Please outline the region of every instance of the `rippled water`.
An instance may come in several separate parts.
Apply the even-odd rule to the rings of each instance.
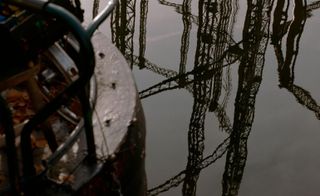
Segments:
[[[319,195],[320,161],[319,145],[320,137],[320,96],[319,83],[320,41],[317,37],[320,33],[320,1],[284,0],[273,1],[269,0],[244,1],[228,0],[171,1],[123,0],[108,24],[103,27],[103,31],[109,35],[113,42],[126,57],[133,70],[145,112],[147,127],[146,167],[149,195],[241,195],[245,196],[258,195],[272,196],[295,195],[314,196]]]

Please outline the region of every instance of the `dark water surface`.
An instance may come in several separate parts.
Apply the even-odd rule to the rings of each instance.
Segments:
[[[108,24],[102,27],[126,58],[132,67],[145,111],[147,130],[146,168],[150,195],[164,195],[169,196],[184,195],[188,196],[195,195],[203,196],[208,195],[277,196],[318,196],[320,192],[319,180],[320,176],[320,91],[319,87],[320,81],[320,24],[320,1],[286,0],[249,0],[245,1],[229,0],[206,1],[178,0],[173,1],[123,0]]]

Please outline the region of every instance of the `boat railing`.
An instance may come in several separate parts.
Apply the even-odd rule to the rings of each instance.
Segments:
[[[93,163],[96,163],[96,153],[92,122],[92,104],[89,99],[88,90],[88,85],[94,73],[95,63],[95,57],[93,47],[91,42],[91,38],[98,27],[109,15],[118,2],[117,0],[110,0],[101,13],[96,16],[86,29],[74,15],[64,8],[54,3],[48,1],[32,0],[3,0],[4,3],[7,3],[35,13],[36,14],[48,16],[62,23],[72,35],[75,40],[76,46],[70,44],[71,49],[76,52],[75,64],[78,71],[78,78],[68,84],[64,90],[53,98],[46,104],[32,117],[28,121],[22,129],[20,138],[22,161],[22,180],[20,180],[16,171],[17,165],[17,155],[15,144],[15,139],[14,131],[10,129],[14,125],[6,124],[10,127],[5,129],[5,136],[8,161],[9,180],[11,185],[12,190],[17,184],[21,184],[22,191],[26,193],[31,192],[35,185],[33,181],[38,175],[34,164],[32,147],[31,134],[36,127],[47,119],[51,115],[58,110],[65,102],[73,97],[77,96],[80,101],[82,108],[82,119],[64,142],[57,148],[51,148],[52,153],[44,164],[45,168],[41,175],[45,174],[46,171],[54,166],[71,148],[84,132],[85,136],[87,155],[86,159]],[[52,140],[51,143],[57,143],[54,138],[45,138]],[[5,113],[0,113],[5,116],[10,117]]]

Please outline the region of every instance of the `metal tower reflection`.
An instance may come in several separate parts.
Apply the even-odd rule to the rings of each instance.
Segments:
[[[133,40],[135,25],[135,10],[136,0],[120,0],[119,4],[114,11],[111,16],[111,25],[112,41],[125,57],[131,65],[132,68],[133,56],[133,51],[134,49],[133,44]]]
[[[237,195],[239,190],[247,158],[247,142],[251,129],[254,118],[255,105],[255,101],[262,79],[262,75],[265,59],[265,53],[267,44],[269,37],[269,29],[271,5],[272,4],[271,0],[247,0],[248,6],[243,31],[243,47],[245,52],[242,57],[238,73],[239,77],[238,84],[238,89],[235,102],[234,120],[232,132],[230,136],[230,145],[228,149],[222,185],[223,185],[223,196],[230,196]]]
[[[207,1],[199,1],[199,23],[197,45],[194,69],[183,76],[193,76],[193,80],[186,79],[183,86],[193,93],[194,99],[194,103],[189,127],[188,138],[189,150],[187,169],[170,179],[165,183],[149,191],[150,195],[155,195],[179,184],[183,182],[183,195],[195,195],[197,182],[200,171],[214,162],[224,154],[229,143],[229,139],[227,139],[209,156],[203,159],[204,139],[204,124],[205,118],[213,97],[215,97],[216,106],[211,110],[217,110],[218,106],[219,92],[216,96],[212,96],[215,90],[222,91],[222,69],[227,65],[224,65],[226,55],[232,47],[229,46],[230,42],[229,36],[226,32],[232,33],[234,21],[229,19],[231,14],[235,15],[237,8],[232,1],[223,1],[219,2]],[[163,81],[163,84],[170,84],[170,82],[175,82],[179,84],[179,80],[182,76],[177,73],[176,76]],[[224,124],[227,128],[228,132],[231,132],[231,127]]]
[[[186,67],[187,56],[189,45],[189,40],[190,34],[191,22],[194,22],[193,18],[197,17],[197,21],[195,24],[199,25],[199,17],[191,14],[190,5],[191,1],[187,0],[183,1],[183,4],[179,4],[173,3],[163,0],[159,0],[160,4],[168,6],[174,7],[177,12],[183,15],[182,18],[184,24],[184,28],[183,33],[181,39],[180,60],[179,73],[170,69],[166,69],[147,60],[145,67],[149,70],[168,78],[168,79],[163,81],[148,88],[140,92],[140,96],[142,99],[156,94],[165,91],[183,87],[185,88],[192,89],[192,87],[186,87],[186,84],[189,84],[193,82],[193,80],[188,78],[192,77],[195,73],[204,71],[202,67],[196,67],[191,71],[185,73]],[[220,17],[225,17],[224,22],[226,24],[219,24],[217,29],[217,24],[211,29],[213,34],[219,35],[220,42],[220,49],[221,47],[221,43],[226,42],[229,49],[223,50],[223,55],[215,55],[216,57],[215,62],[211,62],[211,64],[220,63],[227,61],[227,64],[224,64],[223,67],[227,67],[237,61],[240,56],[237,52],[239,52],[238,48],[239,44],[234,41],[232,37],[232,32],[234,20],[237,8],[237,1],[233,1],[231,5],[225,6],[221,4],[221,9],[225,9],[216,14],[219,18],[221,13],[223,15]],[[217,72],[216,68],[211,66],[208,71],[211,75]],[[138,59],[141,57],[134,56],[134,60],[135,64],[138,64]],[[225,10],[232,10],[236,10],[230,13]],[[205,39],[206,33],[201,36]],[[211,4],[211,1],[209,1],[205,4]],[[206,53],[213,53],[213,50]],[[203,16],[208,17],[204,13]],[[226,5],[231,3],[226,2]],[[206,34],[210,37],[212,35]],[[207,9],[202,10],[206,11]],[[231,14],[227,15],[224,14]]]
[[[146,42],[146,28],[147,20],[148,6],[149,0],[141,0],[140,5],[140,19],[139,38],[139,54],[138,61],[139,59],[138,65],[140,68],[144,68],[145,66],[145,58]],[[133,58],[132,61],[134,61]]]
[[[232,12],[232,1],[228,0],[224,1],[203,1],[199,1],[199,24],[197,37],[197,44],[194,68],[201,68],[205,71],[194,74],[193,91],[194,89],[194,103],[189,127],[188,138],[188,161],[186,169],[187,173],[183,185],[183,195],[191,196],[196,194],[197,181],[199,176],[200,170],[196,168],[201,162],[203,158],[204,142],[204,128],[206,116],[206,113],[209,109],[209,105],[218,103],[222,88],[222,75],[223,61],[216,61],[221,58],[228,46],[228,40],[224,33],[219,33],[228,31],[230,23],[229,17]],[[207,75],[207,70],[215,69],[216,71],[214,75]],[[217,109],[213,105],[212,110]],[[234,25],[232,21],[230,25]]]
[[[315,113],[316,117],[320,120],[320,107],[315,100],[308,91],[301,87],[295,84],[294,79],[294,70],[299,50],[299,45],[301,37],[303,33],[304,27],[308,16],[311,16],[311,11],[320,8],[320,1],[314,2],[306,6],[306,2],[302,0],[295,0],[294,5],[293,15],[293,20],[287,21],[288,12],[288,7],[284,10],[285,4],[285,0],[280,0],[277,5],[274,13],[273,32],[272,38],[275,52],[277,58],[280,88],[284,88],[293,94],[299,103]],[[287,34],[285,55],[283,53],[282,48],[283,38]],[[291,1],[286,1],[287,7],[289,6]]]
[[[97,17],[98,11],[99,13],[100,0],[94,0],[93,2],[92,17],[93,19],[96,15]]]
[[[116,32],[123,20],[123,24],[132,24],[131,16],[135,16],[131,6],[127,6],[126,12],[118,11],[119,17],[115,16],[112,26],[113,32],[114,42],[119,43],[120,49],[131,63],[165,77],[164,80],[140,92],[141,99],[172,89],[184,89],[191,93],[194,99],[193,107],[188,132],[188,161],[187,168],[162,184],[149,190],[149,195],[156,195],[179,185],[183,183],[183,195],[195,195],[200,171],[213,163],[227,152],[225,168],[222,182],[223,186],[222,195],[237,195],[239,190],[247,158],[247,142],[254,119],[255,101],[261,82],[266,48],[269,38],[270,14],[273,2],[277,3],[274,13],[272,41],[278,61],[280,87],[285,88],[297,98],[298,102],[314,112],[319,119],[320,108],[309,92],[294,84],[294,68],[299,48],[299,42],[304,26],[307,17],[311,16],[312,10],[320,8],[320,0],[306,5],[303,0],[295,0],[294,19],[288,21],[289,0],[247,0],[247,10],[243,32],[243,40],[237,42],[233,40],[232,35],[234,20],[237,9],[237,1],[227,0],[200,0],[198,6],[199,11],[198,16],[191,13],[191,0],[184,0],[181,4],[173,3],[163,0],[159,0],[159,4],[175,8],[176,12],[182,16],[183,30],[181,37],[180,60],[176,70],[171,70],[163,66],[152,63],[145,56],[146,44],[146,25],[148,9],[148,0],[140,0],[139,55],[133,55],[133,48],[130,44],[134,33],[133,25],[124,25],[125,30]],[[205,157],[203,153],[204,145],[204,126],[206,115],[209,110],[215,112],[223,129],[230,134],[209,156]],[[239,76],[237,93],[235,101],[234,120],[233,125],[226,114],[225,109],[231,88],[230,69],[237,61],[240,61],[238,76]],[[193,70],[187,70],[190,37],[192,26],[198,25],[197,45]],[[286,35],[286,51],[284,56],[282,44]],[[121,50],[121,43],[128,44]],[[135,5],[135,1],[131,1],[127,4]],[[305,12],[300,11],[305,8]]]

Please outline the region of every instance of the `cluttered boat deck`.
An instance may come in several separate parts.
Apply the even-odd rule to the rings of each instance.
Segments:
[[[33,59],[29,61],[27,65],[20,69],[5,69],[10,71],[2,72],[0,83],[1,91],[0,126],[1,130],[0,143],[0,193],[4,195],[98,195],[102,194],[125,195],[144,195],[146,191],[146,184],[144,166],[145,129],[143,112],[130,67],[120,52],[112,45],[110,40],[100,32],[95,32],[91,39],[95,60],[94,73],[86,87],[77,83],[83,76],[83,68],[77,64],[86,64],[81,62],[82,56],[81,40],[76,40],[71,36],[67,36],[44,49]],[[76,96],[66,93],[75,83],[79,84],[74,90]],[[92,132],[88,131],[91,126]],[[55,101],[60,98],[60,102]]]

